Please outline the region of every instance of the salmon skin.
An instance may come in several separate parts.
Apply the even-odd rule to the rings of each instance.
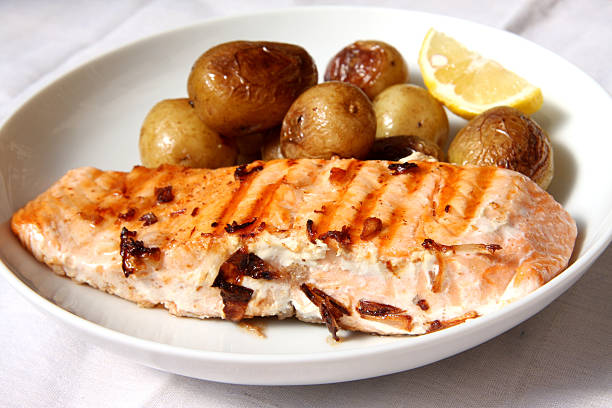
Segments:
[[[208,170],[165,165],[153,170],[137,166],[130,172],[103,171],[89,167],[71,170],[48,190],[15,213],[10,225],[25,247],[57,273],[146,306],[162,305],[177,316],[226,318],[234,321],[257,316],[295,317],[306,322],[324,322],[335,339],[339,329],[385,334],[422,334],[448,327],[496,310],[543,285],[566,268],[576,239],[576,225],[568,213],[547,193],[520,173],[493,167],[464,167],[438,162],[406,162],[301,159],[257,162],[237,167]]]

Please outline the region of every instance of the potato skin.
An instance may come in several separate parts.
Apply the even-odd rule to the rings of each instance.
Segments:
[[[277,142],[279,136],[280,126],[278,126],[267,130],[244,135],[235,139],[238,150],[238,155],[236,164],[239,165],[250,163],[257,160],[261,160],[265,143],[269,139],[271,134],[276,136]]]
[[[313,87],[304,92],[293,104],[283,121],[280,140],[282,154],[287,158],[314,158],[329,159],[333,156],[338,156],[344,158],[364,158],[370,149],[375,138],[376,126],[374,111],[368,97],[357,87],[348,83],[333,81],[323,83]]]
[[[272,42],[234,41],[218,45],[210,49],[200,56],[193,66],[188,81],[188,93],[198,115],[210,128],[227,137],[236,137],[264,130],[280,124],[290,106],[300,93],[307,88],[316,84],[318,79],[317,68],[311,56],[302,48],[296,45]]]
[[[280,127],[274,128],[268,131],[264,143],[261,147],[261,156],[262,160],[267,161],[285,158],[282,153],[280,145]]]
[[[142,164],[147,167],[156,167],[162,164],[173,164],[191,167],[208,168],[215,168],[234,165],[236,159],[237,151],[232,142],[221,138],[219,134],[209,128],[199,119],[187,98],[163,100],[155,105],[147,115],[142,125],[139,142],[139,147]]]
[[[368,41],[357,41],[345,47],[332,58],[328,64],[324,77],[325,81],[339,81],[351,83],[362,89],[371,100],[386,88],[395,84],[409,82],[409,72],[405,60],[396,48],[382,41],[366,40]]]
[[[236,143],[238,150],[239,154],[247,156],[254,155],[258,155],[266,137],[267,131],[261,131],[242,136],[236,139]]]
[[[432,157],[440,161],[444,161],[444,154],[438,145],[428,140],[411,135],[399,135],[381,139],[376,139],[367,158],[373,160],[382,160],[397,161],[412,154],[416,151]]]
[[[449,126],[448,118],[442,105],[424,88],[410,84],[399,84],[387,88],[375,98],[373,104],[377,120],[377,139],[398,135],[413,135],[436,143],[440,148],[444,148],[448,140]]]
[[[537,123],[518,110],[510,107],[500,106],[488,110],[475,117],[462,129],[458,133],[450,145],[448,151],[449,161],[456,164],[491,165],[506,168],[520,172],[529,177],[544,189],[548,187],[552,179],[554,168],[552,147],[548,136]]]

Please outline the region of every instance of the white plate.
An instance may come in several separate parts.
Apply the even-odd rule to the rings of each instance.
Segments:
[[[606,247],[612,235],[612,183],[601,182],[612,172],[610,137],[602,137],[609,124],[612,100],[594,81],[560,57],[512,34],[453,18],[399,10],[355,8],[302,8],[215,20],[152,37],[104,55],[55,80],[17,109],[0,131],[0,257],[5,265],[0,272],[16,289],[36,306],[81,332],[87,339],[130,359],[161,369],[203,379],[246,384],[307,384],[352,380],[406,370],[444,358],[479,344],[503,332],[539,311],[571,286]],[[556,172],[550,191],[578,221],[579,235],[572,266],[542,288],[499,312],[448,329],[419,337],[380,337],[352,333],[340,344],[331,344],[325,326],[304,324],[292,320],[267,322],[266,339],[261,339],[226,321],[174,318],[162,310],[141,309],[131,303],[58,277],[33,259],[9,232],[7,221],[11,214],[71,168],[90,164],[104,169],[128,170],[139,161],[137,146],[140,124],[151,106],[161,99],[186,95],[186,81],[191,65],[202,52],[217,43],[236,39],[271,40],[295,43],[305,47],[315,59],[322,74],[328,61],[340,48],[358,39],[379,39],[395,45],[408,61],[413,81],[422,84],[416,61],[421,41],[430,26],[450,34],[484,55],[495,59],[542,88],[546,103],[534,117],[549,133],[554,145]],[[451,115],[452,133],[465,122]]]

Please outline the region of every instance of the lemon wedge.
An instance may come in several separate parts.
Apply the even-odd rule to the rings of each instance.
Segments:
[[[425,84],[432,95],[456,114],[466,119],[470,119],[482,112],[495,106],[505,105],[513,107],[528,115],[534,113],[541,107],[543,100],[541,90],[514,73],[506,69],[495,61],[487,59],[476,53],[469,50],[456,40],[432,28],[427,33],[420,49],[418,62]]]

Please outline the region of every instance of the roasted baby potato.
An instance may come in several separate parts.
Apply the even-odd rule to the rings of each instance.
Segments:
[[[264,144],[261,148],[261,156],[262,160],[266,161],[284,158],[280,146],[280,128],[273,128],[267,132]]]
[[[236,143],[238,150],[238,156],[237,163],[238,165],[251,162],[257,160],[261,158],[260,151],[265,139],[265,131],[253,133],[236,138]]]
[[[315,158],[328,159],[335,155],[344,158],[365,158],[374,141],[376,130],[376,122],[373,108],[369,99],[357,86],[343,82],[333,81],[320,84],[309,89],[299,96],[289,110],[283,121],[280,140],[282,154],[287,158]]]
[[[206,126],[199,118],[187,98],[163,100],[154,106],[147,115],[142,126],[139,141],[139,147],[142,164],[147,167],[156,167],[162,164],[171,164],[202,168],[215,168],[234,165],[238,151],[232,142],[221,138],[219,134]]]
[[[329,61],[324,77],[325,81],[339,81],[352,83],[364,91],[369,98],[373,99],[386,88],[395,84],[409,82],[409,72],[405,61],[397,49],[383,41],[358,41],[345,47]]]
[[[381,139],[376,139],[367,158],[371,160],[382,160],[397,161],[410,155],[415,152],[419,152],[425,155],[430,156],[441,162],[444,158],[444,154],[438,145],[428,140],[413,136],[400,135]]]
[[[544,189],[548,188],[553,176],[553,153],[550,140],[548,136],[537,123],[518,110],[510,107],[500,106],[488,110],[475,117],[462,129],[458,133],[450,145],[448,151],[449,161],[456,164],[491,165],[503,167],[520,172],[529,177]]]
[[[439,102],[433,98],[426,89],[412,84],[399,84],[387,88],[374,99],[373,105],[376,113],[377,124],[376,139],[399,135],[414,135],[437,144],[440,148],[444,148],[448,139],[449,123],[445,110]]]
[[[287,111],[297,96],[309,87],[316,84],[318,78],[317,69],[311,56],[301,47],[289,44],[270,42],[235,41],[221,44],[210,49],[200,56],[193,66],[188,81],[188,93],[199,117],[211,128],[226,137],[238,137],[267,129],[280,124]]]
[[[276,144],[279,145],[280,126],[278,126],[267,130],[243,136],[236,139],[236,143],[238,148],[238,154],[237,163],[238,165],[252,162],[263,158],[264,147],[269,140],[276,140]],[[271,160],[270,158],[266,160]]]

